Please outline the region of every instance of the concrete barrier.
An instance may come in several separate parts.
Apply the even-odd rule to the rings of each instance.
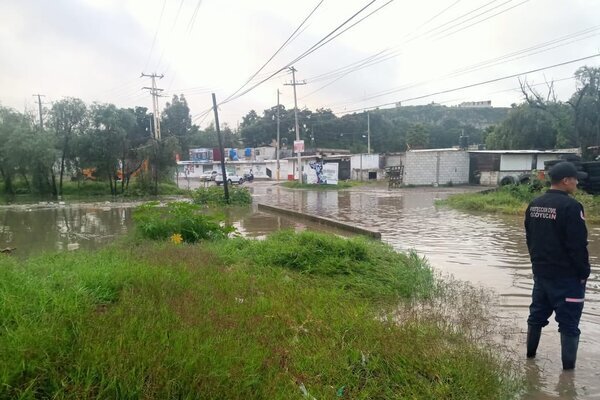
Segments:
[[[351,232],[371,237],[377,239],[381,239],[381,233],[370,229],[359,227],[355,225],[334,220],[329,218],[312,215],[278,207],[259,203],[258,208],[259,210],[273,212],[282,214],[313,222],[316,222],[321,224],[330,226]]]

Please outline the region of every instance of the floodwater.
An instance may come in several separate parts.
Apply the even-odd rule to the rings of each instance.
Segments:
[[[531,271],[525,244],[521,218],[458,212],[444,207],[435,207],[434,202],[451,194],[477,189],[471,188],[418,188],[389,190],[378,184],[341,191],[290,190],[271,183],[254,182],[249,184],[256,203],[264,203],[348,222],[381,231],[383,240],[399,250],[413,249],[425,256],[437,270],[486,288],[498,294],[498,324],[511,326],[509,343],[513,343],[517,352],[523,355],[529,298],[532,287]],[[45,250],[70,250],[102,246],[131,229],[131,214],[134,203],[120,204],[98,203],[71,205],[25,205],[14,207],[0,207],[0,248],[16,247],[16,256],[35,254]],[[589,233],[592,274],[589,279],[584,312],[580,327],[582,331],[576,372],[561,373],[559,334],[554,320],[545,328],[537,358],[525,364],[528,386],[524,399],[600,399],[600,272],[598,257],[600,253],[600,226],[590,225]],[[324,230],[338,235],[344,232],[287,217],[257,211],[255,204],[251,209],[230,209],[225,217],[245,236],[262,237],[275,230],[286,228]]]
[[[26,257],[52,251],[87,249],[97,249],[111,242],[133,229],[132,213],[134,208],[141,202],[112,202],[108,201],[96,203],[78,203],[70,204],[46,202],[6,206],[0,206],[0,250],[8,248],[13,249],[12,254],[17,257]],[[294,220],[283,216],[257,212],[257,205],[252,207],[232,208],[225,211],[225,219],[243,235],[249,237],[261,238],[275,230],[292,229],[299,231],[307,229],[322,231],[342,235],[348,235],[344,231],[310,222]]]
[[[278,187],[253,187],[256,201],[327,217],[378,230],[382,233],[382,240],[401,251],[412,249],[425,256],[436,269],[490,290],[497,294],[498,324],[512,326],[509,341],[524,360],[526,323],[532,285],[532,275],[524,235],[522,217],[502,216],[467,213],[433,205],[436,199],[442,199],[453,193],[476,190],[472,188],[417,188],[389,190],[380,184],[342,191],[291,191]],[[554,319],[544,330],[537,358],[524,364],[529,388],[523,399],[600,399],[600,271],[598,258],[600,254],[600,226],[590,225],[589,230],[589,248],[592,266],[592,273],[588,282],[585,307],[580,326],[582,331],[576,372],[563,372],[560,357],[560,340]]]

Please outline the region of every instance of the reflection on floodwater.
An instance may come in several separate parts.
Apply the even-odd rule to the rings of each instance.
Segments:
[[[270,183],[255,182],[248,185],[253,193],[255,203],[263,203],[344,221],[381,231],[383,240],[399,250],[413,249],[425,256],[437,270],[488,288],[498,294],[499,321],[511,321],[512,333],[510,340],[519,354],[524,354],[526,320],[532,285],[531,269],[525,244],[521,217],[465,213],[433,205],[435,200],[444,198],[450,194],[475,189],[467,188],[417,188],[388,190],[386,186],[373,185],[341,191],[290,190]],[[94,206],[80,205],[75,207],[30,207],[0,208],[0,247],[17,247],[16,255],[24,256],[46,250],[72,250],[78,248],[94,248],[110,242],[131,228],[132,206]],[[563,373],[561,369],[559,336],[554,320],[544,330],[537,358],[526,362],[525,367],[528,389],[523,399],[600,399],[600,271],[597,264],[600,251],[600,227],[590,225],[589,230],[592,268],[581,325],[582,333],[576,372]],[[226,218],[245,236],[261,238],[271,232],[281,229],[315,229],[343,235],[342,231],[303,221],[257,211],[255,205],[251,208],[234,208],[226,210]]]

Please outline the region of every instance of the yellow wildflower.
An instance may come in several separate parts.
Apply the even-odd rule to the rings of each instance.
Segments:
[[[181,234],[179,233],[174,233],[171,237],[170,239],[172,243],[176,244],[180,244],[183,242],[183,238]]]

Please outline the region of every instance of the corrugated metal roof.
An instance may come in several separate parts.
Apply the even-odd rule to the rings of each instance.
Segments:
[[[479,153],[500,154],[579,154],[580,149],[576,148],[570,149],[545,150],[469,150],[469,153]]]
[[[435,152],[454,151],[464,151],[463,149],[457,148],[441,148],[439,149],[423,149],[411,150],[407,151],[407,153],[409,152],[413,153],[430,152]]]

